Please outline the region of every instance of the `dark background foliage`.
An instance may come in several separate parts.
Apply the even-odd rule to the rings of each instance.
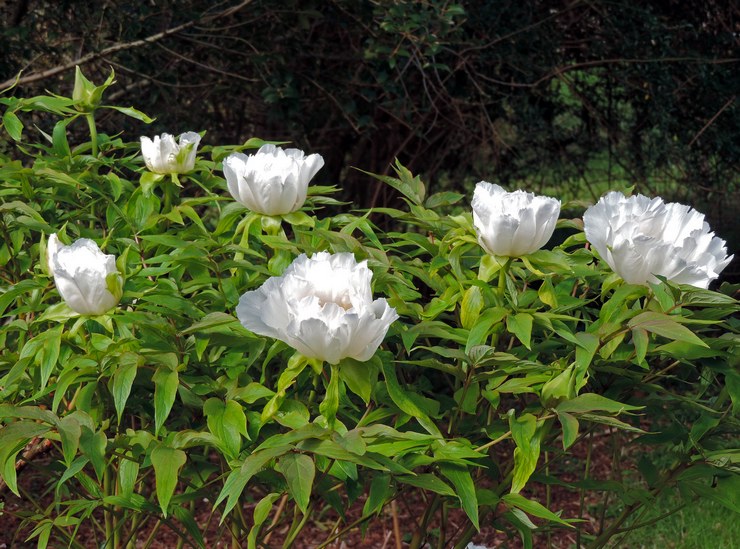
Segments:
[[[740,128],[737,93],[740,88],[740,7],[733,1],[513,1],[310,0],[206,2],[202,0],[89,2],[66,0],[28,0],[5,3],[0,9],[5,24],[0,45],[0,76],[10,80],[23,68],[22,80],[12,94],[29,96],[44,90],[71,93],[74,63],[80,62],[86,75],[99,84],[114,67],[118,83],[107,95],[111,103],[132,105],[158,118],[151,128],[113,113],[99,122],[107,132],[133,135],[207,130],[206,144],[238,143],[252,136],[284,141],[323,155],[327,163],[317,181],[342,185],[344,198],[361,207],[384,204],[395,198],[355,168],[385,174],[396,156],[435,191],[445,187],[467,191],[480,179],[594,201],[605,189],[635,185],[638,192],[689,202],[708,214],[713,227],[737,251],[738,179]]]

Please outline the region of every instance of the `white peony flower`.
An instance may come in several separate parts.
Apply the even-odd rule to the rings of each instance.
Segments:
[[[254,212],[266,215],[282,215],[298,210],[306,201],[308,183],[324,164],[322,156],[318,154],[312,154],[306,157],[302,151],[297,149],[283,149],[270,144],[265,144],[253,156],[240,153],[231,154],[223,161],[223,170],[227,181],[228,189],[233,198]]]
[[[539,196],[519,190],[507,193],[501,186],[482,181],[476,185],[472,203],[474,224],[481,247],[489,254],[506,257],[518,257],[535,252],[545,245],[552,235],[560,213],[560,201],[549,197]]]
[[[398,318],[396,311],[382,298],[373,301],[371,290],[372,273],[364,260],[358,264],[352,253],[331,254],[321,251],[309,258],[304,254],[296,258],[281,276],[268,279],[259,289],[247,292],[241,296],[236,312],[243,326],[254,333],[279,339],[291,346],[305,356],[336,364],[343,358],[348,357],[365,362],[372,357],[384,338],[391,323]]]
[[[627,197],[618,192],[610,192],[585,212],[583,218],[586,237],[605,262],[628,283],[645,285],[649,282],[659,282],[655,275],[661,275],[674,282],[706,288],[733,259],[728,257],[725,241],[715,236],[704,219],[704,215],[688,206],[677,203],[666,203],[660,198],[650,199],[642,195]]]
[[[116,266],[114,256],[103,254],[95,242],[85,238],[77,240],[70,246],[61,245],[55,233],[49,239],[47,246],[47,259],[49,271],[53,276],[59,293],[70,308],[83,315],[101,315],[117,305],[121,297],[121,279]]]
[[[147,168],[152,172],[160,174],[185,173],[192,171],[195,164],[197,149],[201,139],[200,135],[194,132],[186,132],[179,136],[179,143],[175,143],[175,139],[171,134],[164,133],[160,136],[155,136],[153,140],[147,137],[141,137],[141,151]]]

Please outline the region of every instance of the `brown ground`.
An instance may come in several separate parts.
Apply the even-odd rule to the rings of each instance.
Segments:
[[[396,549],[393,521],[393,510],[389,504],[379,516],[366,524],[364,532],[361,526],[355,527],[330,544],[326,549],[375,548]],[[19,530],[22,515],[34,511],[33,505],[5,490],[0,497],[4,505],[4,512],[0,513],[0,549],[8,548],[21,549],[36,547],[35,540],[25,541],[33,527],[29,526]],[[609,431],[594,435],[591,459],[591,479],[609,479],[615,459],[622,460],[623,446]],[[338,515],[331,509],[318,506],[313,521],[308,523],[292,546],[296,549],[315,549],[336,531]],[[397,498],[395,509],[403,547],[408,547],[408,541],[426,508],[426,495],[416,490]],[[220,518],[218,510],[214,512],[210,501],[204,500],[196,510],[196,520],[205,532],[206,547],[231,547],[230,535],[217,525]],[[573,481],[582,476],[588,445],[585,440],[570,449],[573,458],[558,461],[551,471],[566,482]],[[580,492],[568,488],[552,486],[550,509],[561,514],[565,518],[579,517],[580,503]],[[481,521],[481,531],[472,539],[473,543],[490,547],[517,549],[523,546],[518,536],[512,538],[492,527],[490,519]],[[48,489],[42,477],[31,464],[19,473],[20,489],[37,497],[42,494],[41,501],[51,501],[51,496],[43,492]],[[598,531],[601,516],[593,516],[603,498],[603,493],[587,492],[584,503],[583,530],[590,533]],[[549,531],[551,545],[554,549],[570,547],[576,543],[576,532],[563,528]],[[178,538],[166,525],[157,530],[150,546],[155,549],[175,548]],[[460,509],[450,509],[444,527],[448,537],[466,526],[465,515]],[[283,514],[283,520],[275,526],[268,547],[281,547],[290,523],[291,511]],[[100,539],[96,542],[92,528],[83,524],[76,537],[76,541],[86,547],[98,547]],[[523,491],[525,497],[546,503],[545,486],[533,483],[534,488]],[[137,547],[143,547],[154,527],[153,520],[136,530]],[[360,517],[364,501],[362,498],[352,507],[346,521],[339,529]],[[440,529],[440,517],[438,512],[427,529],[432,535],[428,541],[436,543],[435,533]],[[534,547],[546,546],[549,533],[534,531]],[[254,503],[244,503],[244,515],[251,519]],[[631,467],[632,459],[613,468],[624,472]],[[49,547],[62,547],[67,545],[52,536]],[[49,463],[53,458],[47,454],[38,460]],[[500,452],[512,450],[501,446]],[[267,522],[272,520],[274,509]]]

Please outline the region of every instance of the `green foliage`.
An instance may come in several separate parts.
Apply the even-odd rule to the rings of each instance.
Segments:
[[[602,547],[666,490],[678,490],[683,497],[709,500],[737,512],[738,307],[729,284],[714,292],[665,282],[648,287],[625,285],[587,249],[577,221],[560,220],[571,233],[561,244],[523,258],[502,260],[484,255],[476,240],[470,214],[451,210],[466,199],[457,193],[429,193],[421,178],[397,162],[394,176],[375,176],[389,191],[403,196],[403,206],[323,215],[332,187],[314,188],[304,210],[275,219],[252,214],[229,199],[220,166],[226,154],[261,144],[201,147],[195,169],[175,180],[147,175],[135,139],[97,133],[93,113],[76,109],[79,99],[42,95],[31,99],[5,97],[15,116],[4,116],[4,127],[22,160],[2,160],[0,221],[0,477],[18,495],[17,459],[34,442],[49,441],[55,465],[47,470],[54,505],[30,520],[39,545],[74,542],[75,528],[103,512],[102,531],[107,547],[123,547],[146,521],[165,523],[185,543],[203,547],[203,533],[191,510],[206,498],[213,502],[236,545],[257,547],[268,534],[262,530],[276,502],[283,497],[294,511],[275,519],[290,522],[285,544],[297,539],[304,525],[330,505],[342,516],[365,494],[362,520],[370,520],[393,501],[422,491],[428,505],[410,542],[413,548],[428,543],[464,548],[479,528],[492,527],[519,537],[531,547],[534,535],[557,528],[577,529],[584,545]],[[297,354],[285,344],[250,333],[234,317],[239,296],[283,272],[296,256],[323,251],[352,253],[372,267],[374,295],[386,297],[399,314],[376,356],[363,363],[348,358],[330,366]],[[115,257],[120,276],[108,286],[123,293],[120,304],[104,316],[79,316],[62,303],[46,264],[45,241],[54,232],[64,239],[92,238]],[[575,447],[584,448],[602,433],[640,455],[639,480],[593,477]],[[621,510],[595,531],[579,516],[565,516],[538,488],[561,485],[576,497],[606,493],[599,506]],[[438,540],[428,525],[434,515],[455,508],[465,515],[465,527]],[[70,139],[69,129],[81,115],[88,121],[89,140]],[[35,130],[30,117],[39,111],[56,118]],[[244,519],[241,503],[258,500],[251,521]],[[108,108],[111,117],[138,111]],[[431,40],[418,46],[433,51],[441,45]],[[578,480],[564,479],[575,462]],[[105,109],[95,97],[84,108]],[[380,229],[391,218],[393,230]]]

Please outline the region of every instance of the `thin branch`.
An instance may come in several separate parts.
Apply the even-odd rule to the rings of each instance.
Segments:
[[[688,145],[689,149],[694,143],[705,131],[727,108],[731,106],[737,96],[733,95],[705,125],[699,131],[691,140]]]
[[[46,70],[33,73],[21,78],[11,78],[0,84],[0,89],[4,89],[14,84],[21,85],[39,81],[72,69],[76,66],[83,65],[101,57],[105,57],[118,52],[154,43],[187,29],[199,23],[209,22],[216,19],[233,14],[250,4],[253,0],[244,0],[239,4],[213,15],[204,16],[139,40],[114,45],[97,52],[93,52],[78,58],[72,61]]]

